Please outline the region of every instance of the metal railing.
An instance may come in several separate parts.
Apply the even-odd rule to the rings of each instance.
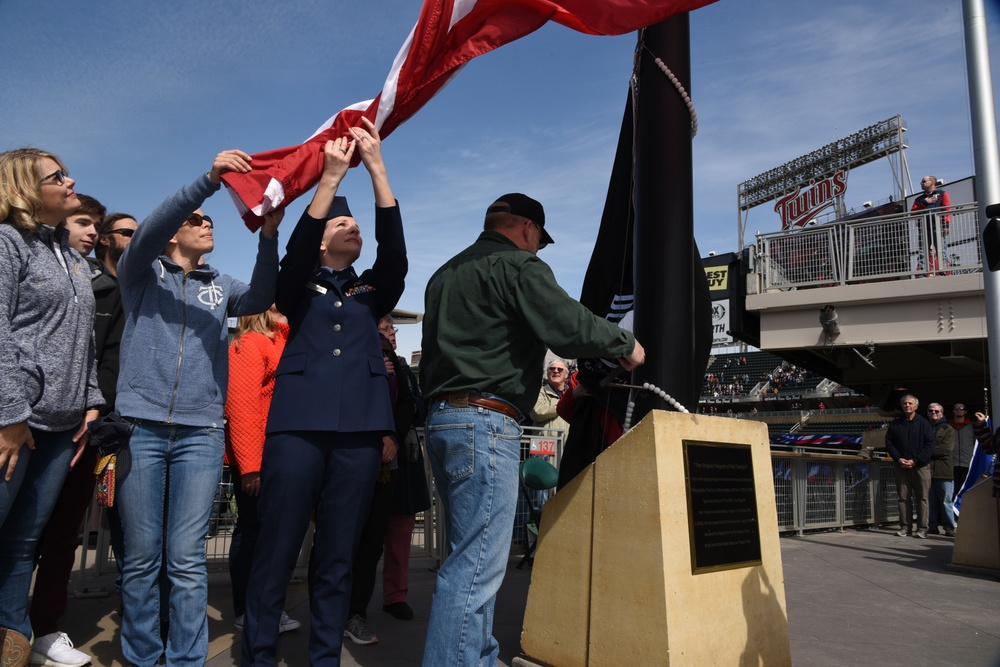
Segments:
[[[761,291],[768,291],[855,284],[884,280],[913,279],[931,276],[981,272],[978,207],[973,203],[949,208],[946,212],[905,213],[856,221],[841,222],[757,235],[755,252]]]
[[[898,521],[898,500],[891,461],[846,454],[832,454],[798,448],[791,452],[772,451],[772,470],[779,531],[801,533],[810,530],[881,524]],[[217,580],[228,576],[228,552],[236,516],[235,503],[230,503],[231,485],[223,476],[217,498],[218,510],[216,527],[207,544],[206,557],[209,572]],[[425,468],[432,497],[432,508],[418,514],[411,542],[411,557],[433,557],[440,563],[446,555],[444,523],[439,514],[441,504],[428,463]],[[101,522],[96,541],[96,552],[85,548],[76,586],[78,594],[92,595],[99,591],[108,592],[117,573],[108,543],[106,522]],[[538,454],[531,450],[540,438],[555,441],[554,454],[544,454],[557,468],[562,455],[565,432],[527,428],[521,442],[521,458]],[[525,528],[530,513],[521,493],[511,539],[514,546],[526,546],[528,537]],[[307,535],[298,566],[305,569],[311,541]],[[535,495],[532,500],[538,507],[543,506],[555,491]]]
[[[103,510],[92,502],[84,523],[88,535],[95,533],[94,549],[84,548],[79,572],[80,584],[77,591],[92,591],[96,587],[102,587],[106,593],[117,574],[117,567],[111,551],[108,526]],[[228,554],[237,517],[237,510],[228,468],[224,468],[215,498],[206,546],[206,564],[210,575],[228,575]],[[417,514],[411,540],[411,558],[433,557],[440,563],[445,554],[444,522],[439,513],[442,506],[425,449],[424,464],[426,477],[431,495],[431,508]],[[521,461],[530,456],[545,456],[557,468],[561,460],[565,438],[565,430],[524,427],[521,443]],[[520,492],[511,543],[520,546],[526,546],[526,532],[524,527],[529,520],[530,512]],[[306,536],[298,564],[300,571],[307,566],[312,534]],[[532,499],[536,506],[544,505],[551,493],[534,493]],[[422,448],[424,442],[423,429],[417,429]]]
[[[847,527],[873,525],[899,521],[898,500],[892,462],[888,460],[846,455],[825,455],[813,453],[772,454],[772,466],[779,531],[802,533],[807,530],[826,529],[842,529]]]

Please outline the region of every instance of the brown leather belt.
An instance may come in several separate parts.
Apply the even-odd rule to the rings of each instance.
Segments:
[[[493,411],[501,413],[519,422],[523,419],[521,412],[513,406],[503,401],[486,397],[478,394],[467,392],[452,392],[450,393],[444,393],[434,396],[432,400],[439,400],[447,402],[450,406],[457,407],[465,407],[469,405],[480,407]]]

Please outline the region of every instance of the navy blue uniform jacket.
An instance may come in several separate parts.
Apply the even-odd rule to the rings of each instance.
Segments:
[[[267,434],[291,431],[335,431],[346,432],[379,431],[387,434],[395,431],[393,411],[377,328],[378,320],[394,308],[403,292],[407,263],[401,219],[398,206],[376,209],[375,234],[378,252],[374,266],[357,277],[352,267],[336,272],[315,268],[326,221],[313,218],[306,212],[298,222],[288,242],[278,277],[276,306],[289,320],[289,337],[275,373],[275,386],[266,429]]]

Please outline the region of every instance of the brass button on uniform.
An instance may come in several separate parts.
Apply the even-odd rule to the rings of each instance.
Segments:
[[[333,303],[334,307],[338,308],[342,307],[343,303],[339,300],[338,300]]]
[[[340,356],[341,352],[340,348],[332,350],[332,354],[335,356]]]
[[[336,324],[333,326],[333,330],[336,332],[337,332],[341,331],[341,327],[342,328],[340,324]]]

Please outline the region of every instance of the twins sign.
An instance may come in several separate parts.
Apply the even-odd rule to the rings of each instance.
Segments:
[[[782,222],[782,229],[803,226],[819,212],[833,205],[836,198],[844,194],[846,190],[847,172],[842,170],[820,181],[810,180],[807,188],[800,187],[794,192],[778,199],[775,204],[774,210],[779,214]]]

